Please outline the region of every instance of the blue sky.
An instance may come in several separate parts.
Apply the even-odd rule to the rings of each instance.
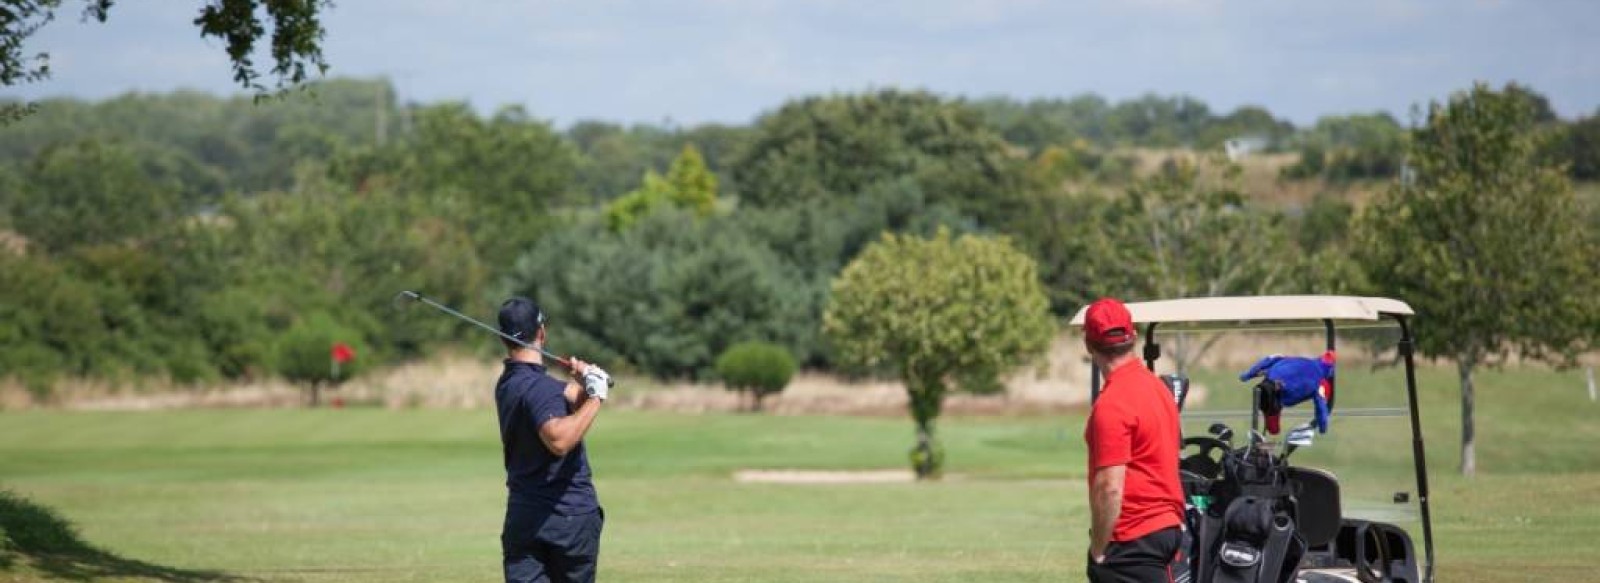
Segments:
[[[1387,110],[1406,120],[1410,106],[1445,97],[1477,80],[1523,82],[1546,94],[1562,117],[1593,114],[1600,105],[1600,0],[1134,0],[1083,2],[1060,0],[459,0],[338,0],[325,21],[329,76],[390,77],[408,101],[466,100],[484,111],[515,103],[562,126],[589,117],[624,122],[743,123],[795,96],[888,87],[922,88],[959,96],[1068,97],[1090,91],[1117,100],[1149,93],[1194,95],[1221,111],[1257,104],[1302,126],[1322,115]],[[75,1],[26,48],[51,52],[53,79],[0,92],[9,96],[103,98],[130,91],[166,91],[182,88],[235,93],[220,42],[202,40],[191,22],[202,0],[120,0],[107,23],[78,22]]]

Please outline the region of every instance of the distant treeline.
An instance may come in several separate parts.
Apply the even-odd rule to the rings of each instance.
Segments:
[[[817,334],[831,279],[861,248],[885,232],[930,233],[938,229],[1003,235],[1036,260],[1057,314],[1066,315],[1087,298],[1110,292],[1128,299],[1233,293],[1347,292],[1366,286],[1344,258],[1352,206],[1337,196],[1321,196],[1299,210],[1263,206],[1241,187],[1237,167],[1205,155],[1169,161],[1153,174],[1136,172],[1127,148],[1180,148],[1219,153],[1228,139],[1305,155],[1284,177],[1338,180],[1395,176],[1404,165],[1406,130],[1386,114],[1331,117],[1302,130],[1253,106],[1218,115],[1193,98],[1151,96],[1114,104],[1090,95],[1067,100],[962,100],[898,90],[796,99],[746,125],[657,126],[585,121],[562,131],[516,107],[483,116],[461,103],[401,104],[388,83],[336,80],[266,103],[191,93],[129,95],[100,102],[46,101],[28,118],[0,128],[0,372],[42,391],[63,376],[203,382],[271,375],[313,380],[327,377],[327,346],[335,341],[355,345],[360,366],[413,357],[433,346],[467,339],[489,351],[493,344],[445,317],[393,309],[391,298],[400,289],[416,289],[485,319],[508,293],[528,294],[546,305],[557,348],[661,377],[705,378],[722,349],[748,339],[785,345],[805,366],[830,368],[835,362]],[[1561,121],[1550,115],[1548,149],[1576,178],[1594,179],[1600,159],[1600,120]]]

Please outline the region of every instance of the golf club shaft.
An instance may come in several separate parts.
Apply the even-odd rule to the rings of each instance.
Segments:
[[[407,290],[400,292],[400,294],[415,301],[420,302],[491,332],[502,338],[525,348],[535,350],[545,357],[552,359],[568,369],[572,368],[571,362],[566,358],[558,356],[542,348],[506,334],[495,328],[461,313],[449,307],[434,301],[416,292]]]

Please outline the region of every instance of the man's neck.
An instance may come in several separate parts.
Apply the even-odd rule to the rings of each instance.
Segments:
[[[537,350],[525,348],[518,348],[508,352],[508,360],[526,363],[543,365],[543,355]]]
[[[1107,374],[1132,361],[1136,361],[1137,357],[1131,352],[1118,356],[1109,358],[1097,357],[1096,358],[1103,373]]]

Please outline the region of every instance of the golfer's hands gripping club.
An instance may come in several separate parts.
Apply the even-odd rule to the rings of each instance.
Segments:
[[[575,375],[581,378],[586,394],[590,397],[604,401],[609,397],[608,393],[612,383],[610,375],[599,366],[584,362],[575,358],[571,358],[572,368]]]

